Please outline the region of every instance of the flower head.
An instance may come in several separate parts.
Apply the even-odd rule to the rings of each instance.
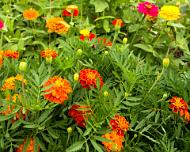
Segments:
[[[96,35],[95,34],[90,32],[89,30],[85,29],[81,30],[80,31],[80,35],[81,33],[80,38],[80,40],[84,41],[86,39],[90,40],[90,41],[96,37]]]
[[[111,141],[109,142],[102,142],[102,143],[107,151],[108,152],[113,152],[111,151],[117,152],[121,151],[123,147],[122,143],[123,141],[123,136],[118,135],[116,131],[112,131],[112,132],[104,134],[102,137],[107,139]]]
[[[49,88],[43,91],[45,92],[44,97],[45,99],[50,101],[51,102],[57,103],[59,104],[63,104],[64,101],[68,99],[68,94],[72,92],[72,89],[69,82],[66,80],[58,76],[55,76],[51,78],[43,85],[44,88],[47,87]]]
[[[70,27],[68,23],[65,22],[63,18],[59,17],[54,17],[56,18],[51,18],[47,20],[46,25],[47,29],[48,27],[48,32],[54,32],[59,34],[63,33],[67,33]]]
[[[28,9],[23,12],[23,15],[24,19],[29,20],[34,20],[38,18],[39,14],[39,12],[32,8]]]
[[[169,108],[173,110],[172,111],[175,113],[178,113],[178,111],[181,117],[184,116],[185,120],[190,121],[190,115],[188,111],[188,105],[182,98],[175,96],[173,97],[171,97],[173,98],[169,100],[170,103]]]
[[[65,16],[72,16],[73,13],[73,16],[78,16],[79,13],[78,6],[74,5],[68,5],[64,11],[63,9],[62,15]]]
[[[7,57],[15,59],[18,59],[19,57],[19,52],[10,50],[6,50],[5,52],[4,50],[4,56]]]
[[[41,57],[45,58],[48,57],[52,57],[53,59],[57,57],[57,55],[58,55],[56,51],[51,49],[47,49],[40,52]]]
[[[161,9],[159,13],[160,17],[166,20],[176,20],[180,18],[180,12],[179,7],[170,5],[164,5]]]
[[[4,58],[4,54],[3,51],[0,50],[0,69],[2,67]]]
[[[1,19],[0,21],[0,30],[2,30],[4,26],[4,23]]]
[[[26,149],[26,152],[34,152],[34,148],[35,142],[33,138],[30,138],[30,141]],[[15,152],[22,152],[24,148],[25,143],[26,145],[26,141],[25,139],[23,144],[21,144],[18,148],[17,147]],[[38,145],[38,152],[40,152],[40,148]]]
[[[101,87],[102,87],[104,83],[102,79],[102,78],[98,72],[99,71],[88,69],[83,69],[85,70],[80,70],[79,77],[79,81],[83,88],[88,88],[92,87],[97,88],[97,83],[96,85],[97,80],[97,78],[99,82]]]
[[[112,42],[107,40],[107,38],[103,38],[99,37],[98,39],[97,37],[98,43],[99,44],[101,44],[105,46],[112,46]]]
[[[123,19],[116,19],[112,21],[112,24],[115,26],[119,27],[123,27],[124,25],[123,21],[121,20]]]
[[[86,122],[85,122],[88,118],[88,117],[91,113],[91,108],[88,106],[84,105],[80,105],[74,104],[74,106],[73,104],[71,108],[68,112],[68,115],[73,118],[78,126],[85,128],[86,124]]]
[[[112,128],[112,130],[114,130],[119,134],[117,135],[121,135],[124,136],[124,132],[127,132],[129,127],[129,124],[125,118],[125,117],[117,115],[112,119],[110,120],[110,124]]]
[[[149,2],[142,2],[138,4],[137,8],[139,13],[141,13],[145,15],[146,16],[147,15],[153,17],[157,17],[158,16],[158,12],[159,10],[158,6],[155,5]]]

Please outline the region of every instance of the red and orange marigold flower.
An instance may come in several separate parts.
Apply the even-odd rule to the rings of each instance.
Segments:
[[[137,8],[139,13],[141,13],[145,15],[146,16],[147,15],[153,17],[157,17],[159,12],[159,10],[158,6],[154,5],[153,3],[147,2],[142,2],[138,4]]]
[[[110,124],[112,128],[111,129],[117,132],[118,135],[120,135],[124,136],[124,132],[127,132],[129,127],[129,123],[128,122],[125,118],[125,117],[117,115],[115,116],[114,117],[114,118],[110,120]]]
[[[34,152],[34,148],[35,142],[33,138],[30,138],[30,141],[26,149],[26,152]],[[26,144],[26,140],[25,139],[23,144],[21,144],[18,148],[17,147],[15,152],[23,152],[24,146]],[[40,152],[40,148],[38,145],[38,152]]]
[[[40,52],[41,57],[45,58],[52,57],[53,59],[57,57],[58,55],[56,51],[51,49],[47,49]]]
[[[97,88],[97,80],[99,81],[100,85],[100,87],[102,87],[104,83],[102,79],[102,78],[97,70],[87,69],[83,69],[85,70],[80,70],[79,77],[79,81],[83,88],[88,88],[90,89],[92,87]]]
[[[169,101],[170,103],[169,108],[173,110],[172,111],[175,113],[178,113],[178,111],[181,117],[184,116],[184,118],[186,121],[190,121],[190,115],[188,111],[188,104],[184,101],[185,100],[179,97],[176,96],[172,97]]]
[[[5,50],[3,54],[5,57],[13,58],[14,59],[18,59],[19,57],[19,52],[10,50]]]
[[[124,25],[124,21],[123,23],[122,19],[114,19],[112,22],[113,25],[119,27],[123,27]]]
[[[73,13],[73,16],[78,16],[79,13],[78,6],[74,5],[68,5],[64,11],[63,9],[62,15],[65,16],[72,16]]]
[[[103,38],[99,37],[98,39],[97,37],[98,43],[99,44],[101,44],[105,46],[112,46],[112,42],[107,40],[107,38]]]
[[[91,113],[91,108],[88,106],[84,105],[80,105],[74,104],[74,106],[73,104],[71,108],[68,112],[68,115],[73,118],[78,126],[85,128],[86,124],[86,122],[85,122],[88,118],[88,117]]]
[[[122,141],[123,143],[124,137],[125,136],[122,136],[118,135],[116,131],[112,131],[112,132],[104,134],[102,137],[107,139],[111,141],[109,142],[102,142],[102,143],[104,146],[107,152],[120,152],[123,148]]]
[[[80,34],[81,34],[80,36],[80,40],[84,41],[85,39],[89,39],[87,40],[92,41],[92,39],[93,39],[97,36],[95,34],[86,29],[82,29],[84,30],[80,30]]]
[[[68,99],[68,94],[72,92],[72,89],[69,82],[66,80],[58,76],[55,76],[51,78],[43,85],[44,88],[48,87],[48,89],[44,90],[44,97],[45,99],[50,101],[51,102],[57,103],[59,104],[63,104],[64,101]]]
[[[63,18],[59,17],[56,17],[48,19],[46,23],[46,27],[48,28],[48,32],[51,32],[49,33],[54,32],[59,34],[66,33],[67,33],[70,27],[68,23],[65,22]]]
[[[29,20],[34,20],[38,18],[39,14],[39,12],[32,8],[28,9],[23,12],[23,15],[24,19]]]

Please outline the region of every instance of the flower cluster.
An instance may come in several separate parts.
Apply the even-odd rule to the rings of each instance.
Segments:
[[[178,113],[178,111],[181,117],[184,116],[185,121],[188,121],[186,122],[190,121],[190,115],[188,111],[188,105],[182,98],[175,96],[169,100],[170,103],[169,108],[173,110],[172,111],[175,113]]]
[[[15,83],[16,81],[20,81],[24,83],[25,85],[26,83],[26,81],[21,75],[17,74],[16,77],[13,77],[13,76],[6,79],[1,89],[2,91],[9,90],[15,90],[16,86]]]
[[[83,88],[88,88],[90,89],[92,87],[97,88],[97,80],[99,81],[100,85],[100,87],[102,87],[104,83],[102,79],[102,78],[98,72],[98,71],[90,69],[83,69],[85,70],[80,70],[79,77],[79,81]]]
[[[58,76],[55,76],[49,79],[48,80],[43,86],[45,88],[44,93],[45,93],[44,96],[45,99],[50,101],[51,102],[57,103],[59,104],[63,104],[64,101],[68,99],[68,94],[72,92],[72,89],[69,82],[66,80]]]
[[[85,128],[86,124],[86,122],[85,122],[88,118],[88,117],[91,113],[91,108],[89,106],[83,105],[79,105],[76,104],[72,105],[72,106],[70,110],[69,109],[68,115],[73,118],[78,126]]]
[[[70,27],[68,23],[64,21],[64,19],[60,17],[56,17],[48,19],[46,23],[46,27],[48,28],[48,32],[51,32],[49,33],[54,32],[59,34],[66,33],[67,33]]]

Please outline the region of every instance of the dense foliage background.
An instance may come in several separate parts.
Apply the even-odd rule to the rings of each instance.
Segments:
[[[172,5],[179,6],[181,14],[179,19],[175,21],[167,21],[159,17],[155,21],[150,21],[142,14],[137,11],[137,6],[140,0],[35,0],[1,0],[0,5],[0,18],[4,23],[4,27],[0,31],[0,50],[13,50],[19,52],[19,59],[4,58],[0,74],[0,85],[1,89],[0,96],[0,152],[12,152],[24,142],[29,144],[31,137],[35,140],[34,151],[37,152],[40,146],[40,151],[51,152],[65,152],[79,151],[102,152],[106,150],[101,142],[110,142],[101,136],[110,131],[109,122],[114,116],[118,114],[125,117],[129,124],[129,130],[125,134],[122,151],[139,152],[190,152],[190,125],[178,113],[174,113],[169,106],[169,101],[174,95],[183,98],[189,105],[190,97],[190,54],[189,50],[190,32],[190,1],[186,0],[149,0],[160,8],[164,5]],[[69,81],[73,92],[69,94],[69,98],[62,104],[50,102],[44,98],[44,89],[43,84],[51,77],[57,75]],[[76,76],[83,69],[94,69],[98,71],[102,77],[105,84],[101,87],[97,79],[97,88],[86,89],[77,81]],[[74,104],[88,105],[93,112],[88,119],[85,127],[77,126],[73,118],[68,115],[68,111]],[[69,31],[65,34],[49,33],[46,23],[49,18],[60,16],[70,25]],[[87,29],[96,35],[96,37],[105,38],[113,44],[110,46],[106,46],[95,39],[82,41],[80,38],[80,30]],[[21,81],[15,84],[17,86],[15,90],[3,91],[2,87],[6,79],[17,74],[22,76]],[[62,11],[70,4],[78,6],[79,15],[75,17],[63,17]],[[59,54],[56,58],[49,62],[40,56],[40,52],[49,48],[54,50]],[[39,12],[39,17],[35,20],[27,20],[23,18],[23,12],[28,8],[33,8]],[[124,22],[124,26],[118,29],[112,24],[112,20],[120,18]],[[8,102],[7,95],[20,94],[20,99],[17,98],[15,103],[11,98]],[[3,114],[9,105],[16,107],[8,114]],[[26,71],[19,68],[20,62],[26,62],[27,66]],[[25,119],[17,119],[16,114],[20,111],[25,115]],[[169,65],[163,65],[163,58],[169,58]],[[27,149],[26,143],[23,150]],[[26,84],[22,81],[27,80]]]

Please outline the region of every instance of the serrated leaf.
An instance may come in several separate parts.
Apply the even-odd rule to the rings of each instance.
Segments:
[[[66,152],[75,152],[79,150],[83,147],[84,142],[83,141],[79,141],[74,143],[72,145],[66,149]]]
[[[103,152],[102,148],[93,140],[91,138],[90,140],[94,148],[99,152]]]
[[[155,52],[152,46],[147,44],[135,44],[134,46],[143,50],[147,52],[148,52],[152,53]]]

